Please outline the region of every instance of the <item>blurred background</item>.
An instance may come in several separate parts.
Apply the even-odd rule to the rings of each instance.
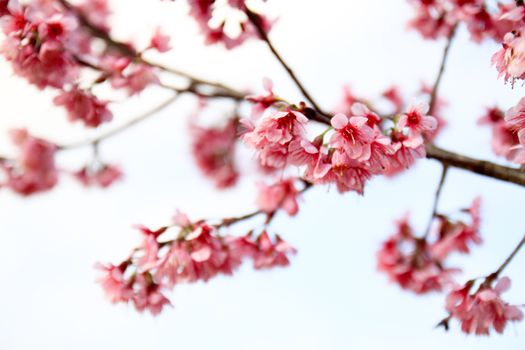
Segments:
[[[292,219],[280,214],[272,227],[299,250],[289,268],[255,272],[248,263],[233,277],[219,277],[206,284],[179,285],[168,296],[175,306],[156,317],[138,313],[131,307],[109,304],[97,283],[96,261],[121,261],[141,238],[130,225],[143,222],[154,227],[165,224],[178,207],[194,218],[240,215],[254,208],[255,188],[252,180],[246,178],[235,189],[220,193],[197,171],[189,151],[186,122],[196,103],[187,95],[165,111],[101,145],[102,159],[122,165],[126,178],[107,190],[86,189],[66,176],[54,191],[24,199],[7,191],[0,191],[0,264],[3,278],[0,288],[0,350],[53,349],[169,349],[387,349],[523,349],[525,324],[510,324],[503,336],[466,337],[454,322],[449,333],[433,327],[445,316],[443,295],[417,297],[388,283],[386,276],[376,271],[375,254],[381,242],[394,232],[393,221],[409,210],[415,227],[423,231],[429,217],[441,167],[434,161],[422,160],[410,171],[393,179],[376,178],[367,186],[364,198],[353,194],[339,195],[334,189],[318,188],[306,193],[298,216]],[[269,12],[280,17],[270,35],[278,49],[324,108],[332,107],[340,100],[343,85],[349,84],[358,96],[373,97],[395,82],[408,97],[416,93],[422,82],[434,82],[445,42],[424,42],[417,34],[406,30],[406,22],[414,13],[404,0],[299,1],[269,1]],[[272,77],[278,94],[294,101],[302,98],[263,43],[252,41],[233,51],[203,45],[196,24],[188,18],[185,2],[112,0],[115,37],[145,42],[159,23],[172,37],[173,50],[158,60],[209,79],[223,81],[238,88],[262,88],[262,77]],[[503,163],[491,154],[489,129],[475,125],[487,106],[513,107],[522,95],[523,87],[505,85],[489,62],[496,44],[474,45],[465,30],[461,30],[452,48],[441,91],[449,105],[444,114],[449,124],[436,143],[450,150]],[[525,195],[523,188],[452,169],[445,185],[439,210],[446,213],[469,206],[475,195],[483,196],[482,234],[485,242],[468,256],[453,257],[451,264],[465,268],[460,281],[494,271],[519,241],[525,228],[520,217]],[[53,93],[38,91],[13,75],[7,63],[0,60],[0,154],[14,151],[5,131],[14,127],[27,127],[33,134],[59,142],[73,142],[102,131],[89,132],[67,122],[64,112],[52,105]],[[165,99],[167,92],[150,88],[137,98],[111,106],[116,117],[110,129]],[[524,252],[505,270],[515,283],[505,297],[514,304],[525,303]],[[90,149],[60,153],[59,163],[70,168],[79,167],[90,158]]]

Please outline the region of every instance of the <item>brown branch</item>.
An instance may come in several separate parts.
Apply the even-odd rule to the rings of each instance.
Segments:
[[[323,116],[330,119],[329,115],[323,111],[310,94],[291,68],[282,57],[272,43],[262,26],[260,20],[259,16],[248,9],[245,10],[245,11],[250,21],[256,29],[260,37],[266,44],[272,53],[286,71],[291,78],[304,96],[312,106],[316,110]]]
[[[205,85],[223,90],[225,95],[232,96],[239,101],[245,94],[231,87],[229,87],[221,83],[210,81],[200,78],[180,70],[147,60],[130,45],[113,39],[106,30],[102,29],[91,23],[85,15],[73,5],[66,0],[58,0],[65,9],[73,13],[78,18],[80,25],[88,31],[92,35],[102,40],[110,47],[116,50],[121,54],[132,59],[136,62],[145,64],[159,69],[166,72],[181,76],[189,80],[190,80],[191,85]],[[80,58],[77,58],[78,61],[87,66],[93,66],[92,64]]]
[[[508,265],[514,258],[525,244],[525,234],[513,251],[509,256],[495,272],[488,277],[494,279],[498,277],[501,273]]]
[[[150,110],[145,112],[114,129],[107,132],[92,139],[66,145],[59,146],[59,150],[66,150],[73,149],[86,146],[98,144],[103,141],[124,131],[135,125],[140,123],[171,105],[173,103],[180,97],[180,94],[176,94],[163,102],[159,105]]]
[[[448,172],[449,167],[448,164],[444,163],[442,165],[442,170],[440,179],[434,198],[433,206],[430,218],[425,231],[423,238],[426,239],[430,233],[430,230],[432,226],[432,223],[437,214],[437,210],[442,191]]]
[[[218,224],[214,226],[218,227],[227,227],[232,225],[252,218],[259,215],[263,214],[267,215],[265,222],[266,226],[270,224],[274,217],[277,211],[275,211],[268,213],[262,210],[258,210],[238,217],[226,218],[224,219]],[[312,183],[304,179],[300,179],[303,183],[304,187],[300,192],[302,194],[306,192],[313,187]]]
[[[449,53],[451,45],[455,36],[457,25],[455,25],[452,29],[446,45],[444,49],[440,66],[435,82],[433,86],[430,98],[429,107],[429,113],[432,114],[437,100],[437,94],[441,83]]]
[[[426,146],[427,158],[438,160],[443,164],[472,172],[481,175],[507,182],[513,183],[518,185],[525,186],[525,172],[519,169],[500,165],[490,162],[469,157],[448,151],[431,144]]]

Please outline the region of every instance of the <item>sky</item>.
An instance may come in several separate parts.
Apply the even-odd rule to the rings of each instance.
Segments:
[[[433,327],[445,316],[443,294],[417,297],[391,284],[375,269],[375,254],[382,241],[394,232],[393,222],[409,210],[414,227],[423,230],[430,214],[434,192],[440,175],[439,163],[422,159],[413,169],[395,179],[373,179],[362,197],[352,194],[339,195],[334,189],[316,188],[305,194],[298,217],[277,216],[273,228],[299,250],[289,267],[261,272],[244,265],[233,277],[219,277],[206,284],[179,285],[168,295],[174,306],[157,317],[138,313],[130,306],[109,304],[96,282],[97,273],[93,266],[98,261],[119,261],[141,240],[131,226],[136,223],[163,226],[178,207],[194,218],[232,216],[254,208],[254,186],[249,177],[232,190],[219,193],[198,172],[189,154],[186,122],[195,102],[186,96],[170,108],[101,145],[103,158],[122,165],[126,179],[108,190],[87,190],[66,177],[54,191],[25,199],[6,191],[0,191],[0,259],[3,281],[0,291],[0,350],[65,349],[211,349],[386,349],[523,349],[525,323],[508,326],[504,335],[478,338],[461,334],[455,322],[449,334]],[[424,81],[433,82],[445,42],[426,42],[405,27],[411,12],[404,0],[272,1],[268,4],[270,12],[280,17],[271,33],[272,41],[323,107],[336,105],[343,85],[350,84],[356,94],[374,97],[395,82],[410,97]],[[121,39],[146,40],[158,24],[173,35],[173,51],[159,60],[203,77],[225,82],[240,89],[250,87],[260,90],[263,77],[271,77],[279,95],[299,101],[299,93],[262,43],[253,41],[233,51],[203,45],[195,24],[188,19],[185,5],[179,2],[113,0],[115,35]],[[512,107],[522,95],[523,88],[505,85],[489,62],[496,44],[472,44],[462,29],[452,47],[441,94],[449,103],[445,116],[449,124],[437,142],[442,147],[476,157],[501,162],[490,153],[490,131],[475,125],[486,106]],[[517,215],[525,195],[524,189],[452,168],[447,179],[439,209],[448,213],[468,206],[478,194],[483,197],[482,234],[485,242],[470,255],[453,258],[453,263],[464,268],[463,281],[495,270],[519,241],[525,229]],[[38,91],[12,75],[8,64],[0,60],[0,93],[1,99],[0,136],[12,127],[27,127],[35,134],[59,142],[73,142],[98,133],[67,122],[63,111],[52,106],[53,93]],[[153,88],[137,98],[113,106],[115,120],[109,129],[148,109],[167,96],[166,92]],[[504,297],[515,304],[525,304],[525,282],[521,279],[525,258],[522,253],[505,270],[515,284]],[[59,164],[72,168],[89,159],[89,149],[60,154]],[[7,136],[0,137],[0,154],[13,152]]]

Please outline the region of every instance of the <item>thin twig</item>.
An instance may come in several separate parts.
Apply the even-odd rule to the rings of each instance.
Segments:
[[[509,256],[502,264],[491,276],[494,276],[494,278],[497,278],[501,273],[509,264],[518,253],[520,250],[525,244],[525,235],[524,235],[520,242]]]
[[[443,52],[442,58],[437,77],[433,86],[430,98],[429,107],[429,113],[432,114],[434,110],[437,100],[437,96],[438,92],[442,79],[446,65],[451,45],[455,36],[457,25],[455,25],[452,29],[449,37]]]
[[[73,149],[95,144],[99,144],[103,141],[124,131],[135,125],[140,123],[152,116],[163,110],[169,106],[177,100],[180,96],[180,94],[176,94],[154,108],[141,114],[116,128],[96,137],[92,139],[66,145],[59,146],[59,149],[66,150]]]
[[[437,210],[442,191],[448,172],[449,167],[446,163],[442,163],[442,170],[440,180],[437,188],[435,193],[432,211],[431,214],[425,233],[423,237],[425,239],[427,238],[430,232],[432,225],[432,223],[437,214]]]
[[[272,53],[275,57],[280,63],[294,82],[304,96],[312,106],[316,110],[322,115],[329,118],[329,115],[323,111],[301,82],[289,65],[286,62],[279,53],[271,41],[263,28],[260,22],[260,18],[254,13],[248,9],[246,9],[246,13],[250,21],[256,29],[260,37],[266,44]]]
[[[234,96],[236,99],[240,99],[245,94],[235,89],[227,86],[221,83],[205,80],[172,67],[167,66],[162,64],[147,60],[130,45],[113,39],[106,30],[100,28],[95,25],[80,11],[73,5],[66,0],[58,0],[66,10],[73,12],[78,19],[82,27],[89,31],[91,35],[103,40],[108,46],[116,50],[121,54],[132,59],[136,62],[145,64],[173,74],[181,76],[191,81],[192,85],[205,85],[217,88],[223,90],[226,94]],[[81,63],[88,66],[92,66],[92,64],[80,58],[76,58]]]
[[[215,226],[218,227],[225,227],[230,226],[239,222],[247,220],[262,214],[266,214],[267,216],[265,223],[266,226],[270,224],[274,217],[275,217],[276,211],[268,213],[262,210],[258,210],[238,217],[228,218],[223,219],[220,223]],[[313,187],[313,184],[305,179],[300,179],[303,183],[304,187],[300,192],[302,194],[306,192]]]

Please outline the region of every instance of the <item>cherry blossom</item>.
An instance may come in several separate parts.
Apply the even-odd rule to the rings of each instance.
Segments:
[[[411,291],[417,294],[421,294],[436,291],[441,291],[452,283],[452,276],[458,269],[445,268],[439,261],[433,259],[428,249],[429,247],[426,240],[417,238],[414,234],[413,230],[408,221],[407,215],[396,223],[396,232],[392,237],[385,241],[377,254],[378,269],[388,275],[390,280],[398,284],[403,288]]]
[[[107,102],[103,102],[89,92],[82,90],[75,86],[69,91],[64,91],[54,99],[54,104],[64,106],[68,113],[69,120],[73,122],[79,120],[81,120],[86,126],[93,127],[97,127],[102,123],[112,121],[112,114],[107,107]]]
[[[206,176],[213,180],[218,188],[225,188],[230,187],[236,184],[239,174],[236,168],[235,155],[235,148],[237,133],[236,129],[238,123],[237,119],[231,119],[222,127],[203,127],[193,124],[190,127],[192,142],[192,152],[199,168]]]
[[[2,165],[8,176],[6,185],[12,190],[23,195],[30,195],[35,193],[49,190],[57,184],[58,180],[58,171],[55,164],[55,154],[57,150],[56,146],[42,139],[33,137],[24,129],[17,129],[11,131],[12,140],[19,149],[19,155],[15,163]]]
[[[361,116],[355,116],[347,117],[346,115],[339,113],[334,116],[331,121],[331,124],[335,131],[329,142],[333,148],[342,150],[349,157],[347,158],[363,161],[369,159],[371,154],[370,144],[373,138],[373,129],[367,125],[368,121],[368,118]]]
[[[150,47],[156,50],[161,53],[163,53],[167,52],[171,49],[170,44],[170,37],[162,33],[161,29],[158,27],[155,32],[150,42]]]
[[[291,216],[295,215],[298,211],[299,207],[298,208],[297,198],[299,193],[295,186],[295,178],[290,178],[281,180],[272,185],[260,184],[259,187],[259,194],[257,198],[257,204],[260,209],[270,214],[271,214],[281,208]]]
[[[525,98],[522,98],[516,106],[508,110],[505,116],[505,120],[510,128],[518,133],[518,138],[519,136],[520,143],[525,144]]]
[[[488,125],[492,130],[492,149],[495,154],[511,161],[515,159],[518,152],[516,146],[520,145],[518,135],[505,120],[503,111],[496,107],[488,109],[483,117],[479,119],[478,123],[481,125]]]
[[[279,169],[284,167],[289,164],[301,165],[301,157],[298,157],[297,147],[310,155],[319,152],[305,137],[306,132],[305,127],[308,121],[304,114],[296,111],[281,111],[264,118],[257,126],[253,126],[250,121],[246,120],[243,121],[248,130],[243,136],[244,142],[249,146],[257,150],[257,156],[262,164],[269,167]]]
[[[73,176],[82,183],[86,187],[94,186],[98,186],[104,188],[111,186],[112,184],[121,179],[122,179],[123,175],[121,169],[117,166],[106,164],[94,164],[92,165],[88,165],[73,173]]]
[[[462,331],[468,334],[473,333],[477,335],[489,335],[492,329],[499,333],[503,333],[506,326],[509,321],[515,322],[523,320],[523,312],[516,306],[510,305],[501,298],[501,294],[509,289],[511,283],[509,277],[504,277],[497,280],[495,287],[491,287],[491,283],[484,282],[478,290],[472,293],[473,281],[469,282],[463,286],[457,288],[448,294],[446,304],[446,309],[450,312],[450,316],[460,322]]]
[[[421,104],[409,106],[406,112],[399,117],[398,122],[398,128],[408,128],[412,134],[418,134],[427,131],[431,131],[437,128],[437,120],[433,117],[427,115],[429,109],[429,105],[425,103],[421,103]]]

